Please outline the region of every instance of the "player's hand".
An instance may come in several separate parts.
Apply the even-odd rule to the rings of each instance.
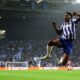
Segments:
[[[56,22],[52,22],[54,28],[56,28]]]
[[[73,16],[76,16],[78,14],[75,12],[73,12]]]
[[[56,22],[52,22],[53,25],[56,25]]]
[[[55,25],[56,25],[56,24],[55,20],[54,22],[51,23]]]

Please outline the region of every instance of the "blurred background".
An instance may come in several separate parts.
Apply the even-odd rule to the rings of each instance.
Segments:
[[[52,26],[52,22],[55,21],[56,21],[59,26],[60,28],[60,26],[63,21],[64,16],[65,12],[69,12],[68,11],[72,12],[76,11],[80,11],[80,1],[78,0],[0,0],[0,61],[23,61],[32,60],[33,57],[38,56],[43,56],[46,52],[46,46],[49,39],[54,39],[58,37],[58,36],[54,30]],[[77,28],[77,39],[75,41],[77,45],[74,46],[74,53],[72,55],[73,62],[76,64],[74,65],[80,66],[80,48],[79,50],[80,46],[79,44],[80,38],[80,23]],[[52,59],[47,61],[43,61],[43,64],[44,66],[48,64],[49,61],[50,65],[56,65],[56,62],[54,58]],[[55,49],[55,53],[59,56],[59,59],[61,54],[62,54],[62,50]],[[78,63],[77,63],[74,62],[79,61]],[[53,51],[52,54],[54,57]],[[78,56],[76,59],[75,56]]]

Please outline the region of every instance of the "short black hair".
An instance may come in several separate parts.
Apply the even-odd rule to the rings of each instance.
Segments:
[[[65,13],[69,15],[70,15],[71,19],[72,17],[72,13],[68,12]]]

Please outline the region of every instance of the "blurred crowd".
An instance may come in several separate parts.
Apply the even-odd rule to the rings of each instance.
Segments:
[[[5,63],[3,62],[18,62],[18,61],[22,62],[27,61],[33,65],[34,67],[35,65],[35,63],[33,59],[35,57],[40,57],[45,55],[46,53],[46,46],[48,41],[46,40],[42,41],[44,40],[32,40],[28,41],[24,40],[7,40],[3,39],[5,40],[0,40],[0,62],[2,62],[0,65],[0,66],[4,66]],[[41,62],[41,66],[56,66],[58,61],[60,58],[62,54],[63,49],[62,51],[62,49],[59,49],[55,47],[54,48],[52,51],[52,55],[51,53],[52,57],[50,59],[42,60]],[[74,65],[75,66],[80,66],[80,47],[79,42],[80,40],[78,39],[77,41],[77,38],[74,42],[74,47],[72,55],[71,53],[72,62]]]

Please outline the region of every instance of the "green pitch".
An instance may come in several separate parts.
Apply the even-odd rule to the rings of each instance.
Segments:
[[[0,80],[80,80],[80,71],[59,71],[49,70],[45,70],[39,71],[41,70],[37,70],[33,71],[0,71]]]

